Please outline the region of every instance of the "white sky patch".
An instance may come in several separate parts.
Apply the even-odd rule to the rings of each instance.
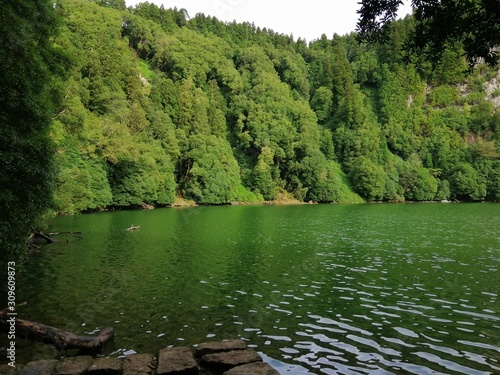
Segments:
[[[305,39],[309,42],[320,38],[323,33],[330,39],[335,33],[342,35],[347,34],[355,30],[358,17],[357,11],[360,7],[357,0],[311,0],[307,1],[261,0],[149,0],[149,2],[159,5],[163,4],[165,8],[185,8],[192,18],[198,13],[217,17],[220,21],[254,22],[256,26],[269,28],[276,32],[288,35],[293,34],[295,41],[299,38]],[[399,16],[403,17],[412,11],[409,1],[404,1],[405,5],[400,8]],[[143,1],[133,0],[126,0],[127,6],[133,6]]]

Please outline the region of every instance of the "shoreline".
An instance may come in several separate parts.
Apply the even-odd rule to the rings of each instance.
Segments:
[[[445,204],[491,204],[500,203],[497,201],[464,201],[452,200],[430,201],[398,201],[344,202],[321,202],[311,201],[305,202],[292,199],[285,200],[279,199],[271,201],[248,202],[242,201],[235,201],[222,204],[199,204],[193,201],[183,200],[181,201],[177,201],[171,204],[161,205],[156,206],[147,204],[124,206],[111,206],[99,209],[82,211],[74,214],[67,214],[59,212],[56,212],[54,216],[72,216],[82,214],[105,212],[122,211],[151,210],[165,208],[180,208],[203,207],[232,206],[260,206],[299,205],[335,205],[358,204]]]
[[[104,374],[125,375],[178,375],[182,374],[201,375],[244,375],[248,374],[263,375],[279,375],[279,372],[268,363],[264,359],[255,349],[248,347],[246,342],[241,339],[232,339],[228,340],[207,342],[190,346],[176,346],[170,345],[151,354],[139,354],[134,351],[121,357],[99,356],[99,346],[92,351],[80,352],[75,355],[67,355],[61,358],[41,359],[32,360],[24,364],[13,363],[7,364],[0,364],[0,374],[15,375],[41,374],[48,375],[68,374],[77,375],[100,375]]]

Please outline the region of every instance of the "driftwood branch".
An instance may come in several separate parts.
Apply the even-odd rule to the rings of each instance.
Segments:
[[[33,237],[38,238],[40,238],[44,240],[48,243],[54,243],[55,241],[54,239],[40,231],[33,233]]]
[[[51,244],[57,241],[51,236],[63,235],[64,234],[68,234],[72,236],[80,239],[84,239],[82,235],[83,233],[79,231],[69,231],[57,232],[53,232],[46,234],[41,231],[36,231],[38,232],[34,232],[31,236],[31,238],[40,238]]]
[[[12,318],[15,321],[16,335],[23,336],[34,341],[41,341],[53,344],[60,350],[73,349],[79,349],[96,350],[104,343],[110,340],[114,337],[114,330],[109,327],[103,329],[95,336],[79,336],[72,333],[61,330],[57,328],[38,323],[17,318],[14,314],[9,315],[8,309],[0,310],[0,324],[8,328],[12,323]]]
[[[84,233],[80,231],[64,231],[62,232],[52,232],[48,234],[51,236],[56,235],[69,234],[74,237],[81,238],[79,239],[84,239],[83,236],[80,236]]]
[[[60,232],[51,232],[47,234],[52,235],[56,235],[67,234],[76,235],[80,235],[84,232],[78,231],[64,231]]]

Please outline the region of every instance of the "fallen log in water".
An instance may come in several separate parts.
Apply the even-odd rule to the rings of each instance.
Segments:
[[[8,309],[0,310],[0,324],[7,327],[9,329],[14,321],[16,335],[21,336],[34,341],[41,341],[55,345],[59,350],[74,349],[79,349],[96,350],[104,343],[110,340],[114,337],[114,330],[109,327],[104,328],[95,336],[79,336],[69,332],[53,327],[38,323],[20,319],[13,313],[9,313]]]
[[[33,238],[40,238],[44,240],[48,243],[54,243],[55,241],[54,239],[40,231],[36,232],[35,231],[32,235]]]
[[[79,239],[84,239],[83,236],[80,236],[84,233],[80,231],[65,231],[63,232],[52,232],[47,235],[51,236],[56,235],[69,234],[74,237],[81,238]]]
[[[73,231],[57,232],[53,232],[46,234],[40,231],[36,231],[38,232],[34,232],[31,236],[31,238],[39,238],[44,240],[48,243],[52,244],[53,243],[57,241],[51,236],[66,234],[68,234],[74,237],[76,237],[80,239],[85,239],[80,235],[84,234],[80,231]]]

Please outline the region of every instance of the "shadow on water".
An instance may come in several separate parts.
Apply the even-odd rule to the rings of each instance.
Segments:
[[[82,230],[85,240],[56,243],[48,252],[31,258],[19,282],[18,299],[29,301],[22,311],[23,317],[55,326],[79,334],[91,334],[106,326],[113,326],[118,334],[106,354],[120,356],[129,351],[154,352],[169,345],[190,346],[205,341],[239,337],[246,340],[282,373],[307,374],[500,374],[500,313],[498,268],[500,264],[500,206],[492,204],[465,205],[407,204],[403,205],[334,205],[205,207],[114,212],[55,218],[51,224],[54,231]],[[46,348],[38,352],[31,343],[19,342],[20,358],[27,360],[46,354]],[[131,224],[141,225],[138,231],[126,231]]]

